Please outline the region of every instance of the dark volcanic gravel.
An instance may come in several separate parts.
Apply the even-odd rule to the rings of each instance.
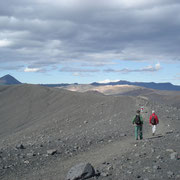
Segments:
[[[180,110],[177,106],[167,105],[166,101],[159,103],[152,98],[124,96],[106,96],[97,92],[86,92],[84,93],[72,92],[61,89],[44,87],[31,85],[20,85],[16,86],[0,86],[0,121],[1,125],[0,130],[0,179],[7,179],[12,180],[17,179],[64,180],[71,167],[81,162],[88,162],[92,164],[99,175],[90,179],[116,180],[123,179],[142,179],[146,180],[157,179],[180,179],[180,148],[179,144],[180,136]],[[144,139],[140,141],[134,141],[134,128],[131,122],[136,110],[143,105],[145,111],[141,114],[144,118]],[[151,128],[148,123],[148,118],[153,108],[156,111],[160,120],[157,130],[156,136],[151,137]]]

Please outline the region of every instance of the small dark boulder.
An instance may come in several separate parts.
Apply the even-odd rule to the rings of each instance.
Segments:
[[[82,180],[90,178],[94,176],[95,176],[95,171],[93,167],[90,163],[81,163],[79,164],[78,164],[72,167],[69,171],[67,175],[66,180]]]
[[[22,144],[18,144],[16,147],[16,149],[25,149],[24,145]]]
[[[57,153],[57,150],[55,149],[51,149],[47,150],[47,152],[48,155],[53,155]]]
[[[128,136],[124,133],[122,133],[121,132],[120,137],[123,137]]]

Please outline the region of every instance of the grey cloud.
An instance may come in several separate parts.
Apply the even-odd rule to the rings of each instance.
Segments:
[[[7,0],[0,2],[0,39],[7,39],[12,41],[12,45],[8,47],[0,49],[0,53],[4,55],[0,57],[0,63],[6,60],[7,62],[16,61],[23,61],[29,64],[29,66],[46,66],[62,64],[64,61],[71,62],[76,60],[85,64],[96,64],[95,62],[105,61],[111,63],[114,59],[138,61],[150,61],[155,59],[161,61],[180,61],[179,42],[180,21],[178,17],[180,16],[180,2],[177,0],[154,0],[149,2],[143,1],[132,1],[128,5],[127,1],[117,1],[113,0],[109,2],[102,0],[95,3],[89,0],[85,1],[79,0],[76,1],[72,0],[68,3],[64,0],[60,1],[40,0],[37,1],[33,0]]]
[[[145,68],[135,69],[131,69],[125,68],[117,70],[115,69],[111,69],[109,68],[110,69],[105,69],[104,72],[111,73],[109,72],[120,73],[125,73],[140,72],[155,72],[160,70],[161,69],[160,64],[156,64],[155,67],[151,66],[143,67]]]
[[[48,66],[53,66],[55,68],[56,67],[57,69],[56,65],[59,64],[57,62],[52,60],[47,61],[43,60],[45,61],[41,61],[35,62],[27,67],[32,68],[38,68],[36,67],[40,68]]]
[[[113,62],[108,62],[110,61],[106,62],[107,61],[100,62],[96,61],[98,62],[94,62],[90,63],[91,62],[87,63],[84,63],[80,66],[85,67],[100,67],[110,65],[114,65],[117,63]]]
[[[20,70],[24,68],[24,66],[22,65],[8,65],[6,66],[0,66],[0,70]]]
[[[60,69],[60,72],[73,72],[86,73],[86,72],[91,73],[98,72],[101,70],[95,69],[86,69],[74,68],[68,67],[64,67]]]

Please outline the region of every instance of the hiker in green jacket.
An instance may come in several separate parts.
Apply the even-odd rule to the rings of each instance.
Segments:
[[[141,141],[142,138],[143,140],[143,130],[142,132],[143,126],[143,119],[141,115],[140,114],[140,110],[137,110],[136,112],[136,116],[134,117],[132,122],[135,126],[135,139],[138,140],[138,135]]]

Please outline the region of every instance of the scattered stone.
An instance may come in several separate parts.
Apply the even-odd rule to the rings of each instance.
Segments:
[[[133,172],[128,170],[127,173],[129,174],[133,174],[131,173]]]
[[[128,136],[124,133],[122,133],[121,132],[120,137],[123,137]]]
[[[41,156],[45,157],[48,157],[48,154],[44,154]]]
[[[177,180],[180,179],[180,175],[176,175],[176,178]]]
[[[174,174],[172,171],[168,171],[167,174],[169,178],[172,178]]]
[[[25,149],[25,148],[23,144],[20,144],[16,146],[16,149]]]
[[[29,157],[36,156],[36,154],[32,152],[31,153],[27,153],[28,158]]]
[[[65,154],[70,154],[70,150],[68,149],[66,149],[65,152]]]
[[[166,132],[166,134],[170,134],[173,133],[173,130],[169,130],[171,131]]]
[[[11,167],[10,165],[8,166],[3,166],[2,169],[7,169]]]
[[[105,161],[101,164],[104,164],[109,165],[110,163]]]
[[[55,149],[49,149],[51,150],[47,150],[47,154],[49,155],[53,155],[57,153],[57,150]]]
[[[135,157],[139,157],[141,156],[137,153],[135,153]]]
[[[154,164],[153,169],[158,170],[162,169],[159,167],[161,166],[156,165],[155,166]]]
[[[178,153],[177,158],[177,160],[180,160],[180,155]]]
[[[89,163],[81,163],[79,164],[78,164],[72,167],[69,171],[67,175],[66,180],[82,180],[95,176],[95,171],[93,166]]]
[[[112,165],[108,165],[106,169],[109,170],[107,171],[113,170],[113,166]]]
[[[19,158],[24,159],[25,157],[25,155],[24,154],[20,154],[19,157]]]
[[[155,151],[155,149],[153,148],[151,148],[151,152],[154,153]]]
[[[108,172],[101,172],[100,174],[101,176],[106,177],[110,175]]]
[[[177,160],[178,158],[178,153],[176,152],[174,152],[170,154],[171,161],[172,160]]]
[[[176,152],[172,149],[166,149],[167,152],[173,152],[171,153]]]
[[[151,172],[151,168],[149,167],[144,167],[146,168],[142,171],[145,172]]]
[[[86,143],[89,145],[93,144],[92,143],[92,141],[90,140]]]
[[[155,158],[158,159],[162,159],[164,158],[160,155],[159,155]]]
[[[95,175],[97,180],[97,177],[101,176],[100,175],[100,171],[99,170],[95,170],[95,174],[94,177]]]
[[[25,159],[24,164],[29,164],[30,163],[27,159],[26,161]]]
[[[105,141],[102,139],[97,142],[102,143]]]
[[[146,146],[146,143],[142,145],[143,148],[147,147]]]
[[[78,150],[80,148],[78,146],[74,146],[74,150]]]

